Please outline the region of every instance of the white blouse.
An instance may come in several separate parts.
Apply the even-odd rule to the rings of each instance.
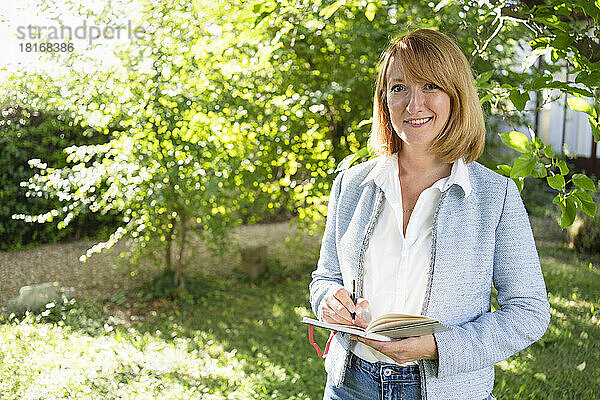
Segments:
[[[384,195],[384,203],[365,254],[363,290],[363,297],[369,301],[369,311],[365,314],[367,321],[389,312],[421,314],[426,288],[431,257],[432,233],[433,216],[442,193],[454,184],[461,185],[467,197],[471,190],[467,169],[463,159],[453,163],[450,176],[440,179],[421,192],[417,200],[408,224],[405,237],[403,233],[403,211],[397,156],[380,156],[378,162],[363,182],[371,180],[382,189]],[[390,363],[395,363],[392,359],[362,343],[355,342],[351,349],[355,355],[369,362],[380,361]],[[402,365],[417,364],[416,360]]]

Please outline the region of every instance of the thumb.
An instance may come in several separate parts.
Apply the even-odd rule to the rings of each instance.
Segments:
[[[368,300],[363,298],[359,298],[356,304],[356,313],[360,315],[361,314],[368,310],[369,305],[369,301]]]

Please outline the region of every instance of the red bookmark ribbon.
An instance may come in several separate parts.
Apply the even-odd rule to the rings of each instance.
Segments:
[[[308,331],[309,341],[311,345],[315,348],[319,357],[323,359],[327,356],[331,342],[334,336],[337,332],[338,331],[332,331],[329,337],[325,347],[324,353],[321,353],[321,350],[318,345],[314,342],[313,333],[313,325],[308,324]]]

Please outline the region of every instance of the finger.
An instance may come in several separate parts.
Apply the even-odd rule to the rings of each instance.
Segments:
[[[330,309],[324,309],[323,312],[323,319],[325,322],[337,324],[347,325],[351,325],[351,321],[342,317],[334,311]]]
[[[351,294],[344,288],[340,288],[334,293],[334,297],[349,311],[347,312],[355,312],[355,307],[354,303],[351,298]]]
[[[356,337],[356,339],[357,341],[367,345],[377,350],[378,350],[382,347],[379,346],[384,342],[376,341],[374,340],[361,337]]]
[[[356,312],[357,314],[361,314],[368,310],[369,305],[369,301],[368,300],[363,298],[359,298],[357,301],[356,306]]]
[[[389,341],[381,341],[370,339],[365,338],[361,338],[361,341],[365,344],[385,354],[387,354],[392,351],[397,353],[402,352],[407,350],[407,339],[400,339]]]
[[[360,327],[365,328],[369,325],[368,324],[366,320],[357,315],[355,319],[355,325]]]
[[[326,304],[326,300],[324,300],[322,304],[323,304],[322,309],[322,318],[325,322],[332,323],[339,323],[337,314]]]
[[[330,302],[329,303],[330,306],[341,315],[342,315],[350,319],[350,313],[354,311],[354,304],[350,298],[348,293],[346,289],[342,288],[335,292],[333,296],[329,297]]]
[[[330,312],[330,317],[332,317],[336,322],[341,323],[347,324],[351,323],[351,316],[349,311],[334,297],[327,297],[324,299],[326,306]]]

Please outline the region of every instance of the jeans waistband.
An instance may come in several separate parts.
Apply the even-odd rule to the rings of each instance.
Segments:
[[[358,368],[373,375],[383,381],[420,381],[420,374],[418,365],[401,366],[397,364],[393,364],[381,362],[372,363],[364,360],[350,352],[350,365],[356,366]]]

